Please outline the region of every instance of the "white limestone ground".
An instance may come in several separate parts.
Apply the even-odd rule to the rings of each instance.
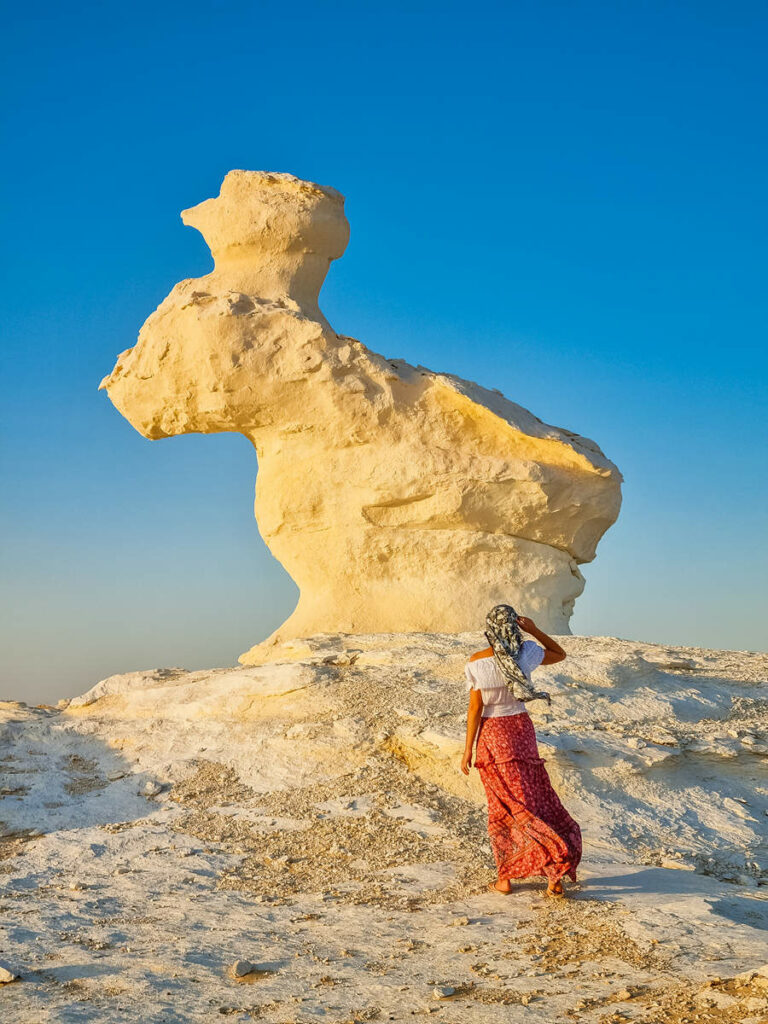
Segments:
[[[543,882],[522,882],[508,899],[483,890],[493,876],[481,786],[458,771],[464,723],[463,663],[483,638],[469,634],[327,635],[286,643],[275,651],[275,662],[254,667],[200,672],[161,670],[111,677],[62,710],[0,703],[1,961],[19,980],[0,985],[2,1022],[185,1022],[258,1019],[276,1024],[433,1018],[454,1024],[640,1021],[649,1024],[760,1022],[768,1021],[768,971],[752,973],[768,962],[768,692],[767,655],[673,647],[606,638],[560,637],[568,659],[537,671],[537,683],[553,695],[552,707],[532,705],[542,756],[567,806],[581,824],[586,844],[580,880],[564,903],[542,897]]]

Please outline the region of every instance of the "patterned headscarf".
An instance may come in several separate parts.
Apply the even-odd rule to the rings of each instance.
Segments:
[[[511,606],[502,604],[491,609],[486,617],[486,628],[485,635],[493,651],[498,665],[505,679],[507,687],[516,699],[524,702],[536,699],[543,699],[551,704],[551,699],[548,693],[534,690],[518,663],[519,652],[523,641],[521,631],[517,621],[517,613]]]

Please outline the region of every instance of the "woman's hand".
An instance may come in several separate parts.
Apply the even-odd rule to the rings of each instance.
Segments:
[[[469,775],[470,769],[472,766],[472,750],[465,750],[462,758],[461,765],[461,770],[465,775]]]
[[[533,620],[530,618],[522,616],[517,616],[517,622],[520,628],[526,632],[531,633],[537,629]]]

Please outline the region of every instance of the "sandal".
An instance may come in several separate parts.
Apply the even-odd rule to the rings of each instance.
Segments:
[[[487,889],[491,892],[494,892],[500,895],[507,896],[511,895],[513,889],[506,890],[502,890],[498,889],[495,882],[492,882],[487,885]]]

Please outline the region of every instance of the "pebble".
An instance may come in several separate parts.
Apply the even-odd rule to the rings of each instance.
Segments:
[[[256,969],[256,965],[249,961],[244,959],[237,959],[231,966],[230,971],[233,977],[238,978],[243,977],[255,971]]]
[[[453,918],[449,925],[453,926],[465,926],[469,924],[469,918],[465,916],[463,917],[459,917]]]
[[[155,796],[163,791],[163,785],[156,781],[149,779],[142,784],[139,790],[139,794],[148,797]]]
[[[127,772],[123,770],[116,770],[108,773],[107,777],[109,781],[116,781],[126,776]]]
[[[7,984],[17,979],[18,975],[13,972],[7,965],[0,963],[0,984]]]
[[[433,990],[433,998],[438,1000],[449,998],[454,995],[455,989],[450,986],[436,986]]]

